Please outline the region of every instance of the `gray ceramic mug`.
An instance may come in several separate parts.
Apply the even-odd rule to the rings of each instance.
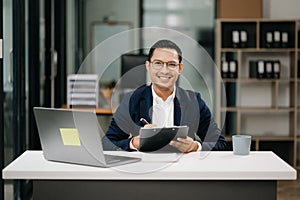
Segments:
[[[248,155],[250,152],[251,140],[251,136],[249,135],[234,135],[232,136],[233,154],[236,155]]]

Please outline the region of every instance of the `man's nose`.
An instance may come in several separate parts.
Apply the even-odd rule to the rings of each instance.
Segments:
[[[161,71],[165,72],[169,72],[169,67],[168,69],[167,63],[163,63],[163,67],[162,67]]]

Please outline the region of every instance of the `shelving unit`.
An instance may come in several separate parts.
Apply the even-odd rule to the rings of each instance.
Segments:
[[[223,63],[233,61],[237,62],[236,73],[236,78],[217,78],[217,84],[216,119],[219,124],[224,124],[223,131],[228,141],[231,143],[231,136],[235,134],[247,134],[252,135],[252,150],[272,150],[290,164],[295,167],[300,168],[300,87],[300,68],[299,64],[300,56],[299,40],[300,20],[292,19],[288,20],[272,19],[218,19],[216,26],[216,62],[220,72],[225,69]],[[272,73],[266,74],[264,78],[250,76],[254,69],[256,74],[259,73],[258,61],[263,61],[265,73],[267,69],[266,63],[272,63],[272,70],[274,70],[274,62],[280,62],[280,78],[274,78]],[[246,39],[241,38],[242,32],[246,33]],[[256,64],[254,68],[250,66],[250,61]],[[223,83],[225,88],[225,94],[221,89]],[[268,36],[272,35],[272,41],[269,40]],[[278,32],[280,36],[280,40],[278,41]],[[221,101],[225,98],[226,102]],[[239,35],[237,40],[237,31]]]

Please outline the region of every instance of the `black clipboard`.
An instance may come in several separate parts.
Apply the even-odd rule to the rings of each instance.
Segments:
[[[169,144],[171,140],[175,140],[178,138],[186,138],[187,136],[189,127],[187,126],[174,126],[170,127],[159,127],[145,128],[141,128],[139,132],[140,136],[140,146],[139,151],[148,152],[158,151],[161,152],[179,152],[178,150],[170,145]]]

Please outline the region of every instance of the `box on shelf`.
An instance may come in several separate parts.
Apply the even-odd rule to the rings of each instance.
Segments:
[[[295,30],[296,25],[295,21],[279,21],[275,22],[265,21],[264,22],[260,22],[260,47],[263,48],[295,48],[295,39],[296,37]]]
[[[229,21],[221,24],[222,28],[221,26],[222,36],[222,48],[255,48],[256,46],[256,25],[257,25],[254,21],[244,22],[239,22]]]
[[[257,79],[264,78],[272,78],[279,79],[280,77],[280,71],[281,65],[279,60],[260,60],[254,61],[250,60],[249,63],[249,78],[259,78]]]
[[[217,0],[217,17],[220,18],[261,18],[262,16],[262,0]]]

